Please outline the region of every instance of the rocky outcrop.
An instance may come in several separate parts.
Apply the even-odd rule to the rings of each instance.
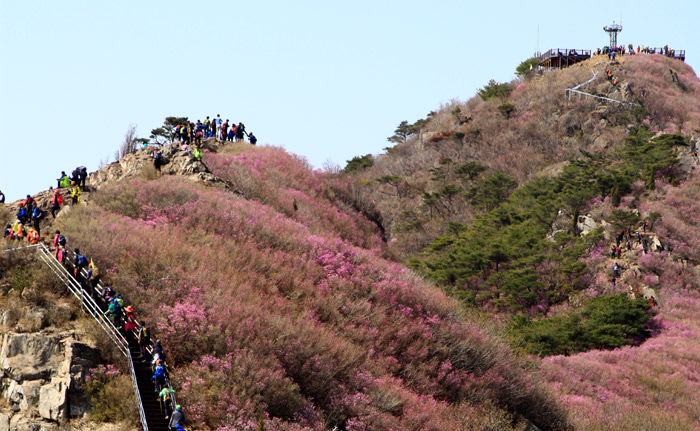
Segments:
[[[0,389],[10,409],[0,414],[0,430],[51,430],[58,429],[58,425],[72,417],[82,417],[87,411],[87,401],[79,391],[88,370],[96,365],[99,360],[98,352],[93,348],[77,341],[72,332],[54,332],[46,330],[38,333],[21,333],[7,332],[2,337],[2,347],[0,351],[0,368],[2,375]]]
[[[119,160],[89,175],[86,184],[89,190],[95,190],[106,184],[111,184],[136,178],[150,179],[148,177],[157,175],[153,163],[152,153],[156,147],[149,146],[136,151],[123,157]],[[190,152],[183,150],[178,142],[156,148],[161,149],[164,163],[161,167],[161,175],[179,175],[194,181],[213,183],[221,183],[208,169],[205,164],[194,159]],[[214,138],[204,139],[202,146],[205,151],[215,152],[224,144]]]

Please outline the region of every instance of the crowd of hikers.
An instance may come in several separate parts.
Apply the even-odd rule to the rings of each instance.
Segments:
[[[41,224],[46,215],[47,211],[41,208],[34,198],[27,194],[25,199],[20,202],[16,216],[16,221],[12,224],[8,224],[4,230],[3,237],[10,240],[26,240],[32,245],[40,242],[41,238]],[[84,191],[86,179],[88,175],[87,170],[83,165],[73,170],[70,177],[66,175],[65,171],[62,171],[60,177],[56,179],[57,183],[57,187],[49,203],[49,210],[54,220],[57,213],[65,203],[66,197],[70,197],[70,202],[75,205],[80,203],[81,187]],[[0,192],[2,196],[0,203],[4,203],[4,195]],[[66,190],[70,190],[69,194]]]
[[[65,236],[60,231],[55,230],[52,248],[58,261],[67,268],[72,268],[73,276],[103,310],[105,315],[110,317],[115,327],[131,342],[135,342],[139,345],[141,358],[151,357],[151,369],[153,374],[151,378],[161,406],[161,412],[169,422],[170,430],[183,430],[185,417],[180,405],[173,406],[174,397],[166,360],[166,355],[160,340],[153,340],[150,330],[145,321],[136,319],[135,312],[131,304],[126,304],[121,293],[117,292],[105,282],[99,269],[92,259],[89,260],[77,247],[72,253],[74,255],[70,258]]]
[[[236,124],[228,119],[223,120],[219,113],[215,118],[211,119],[208,115],[204,121],[198,120],[196,122],[186,121],[176,125],[170,137],[172,143],[179,141],[181,142],[180,150],[191,154],[195,160],[201,161],[203,156],[201,145],[203,139],[210,138],[215,138],[227,142],[245,142],[245,136],[251,145],[257,145],[257,137],[251,132],[247,132],[245,126],[242,122]],[[152,152],[152,156],[154,167],[159,174],[162,166],[166,163],[161,148],[155,147]]]
[[[173,131],[171,137],[172,142],[179,140],[185,145],[189,145],[193,144],[197,145],[201,144],[202,139],[214,137],[225,142],[229,141],[244,142],[246,135],[250,143],[254,145],[258,142],[253,133],[247,133],[244,123],[239,122],[236,126],[235,122],[230,122],[229,119],[223,120],[219,113],[215,118],[211,119],[208,115],[204,121],[199,120],[195,123],[189,122],[178,124]]]
[[[641,224],[640,229],[636,230],[629,228],[621,230],[615,237],[615,244],[611,245],[610,254],[610,259],[621,259],[624,251],[625,255],[632,252],[633,245],[633,241],[636,241],[637,246],[642,246],[642,250],[646,255],[649,251],[653,251],[652,242],[650,238],[646,236],[647,230],[650,228],[648,220],[643,220]],[[616,286],[617,281],[620,277],[621,273],[621,267],[616,260],[613,266],[613,276],[611,280],[612,287]],[[648,297],[650,308],[658,305],[654,296]],[[663,251],[663,246],[659,250],[657,244],[657,251]]]
[[[594,54],[597,55],[607,55],[609,59],[614,60],[618,56],[622,56],[626,54],[630,55],[647,54],[661,54],[670,57],[675,57],[677,52],[666,45],[662,48],[656,48],[646,47],[643,45],[635,47],[631,43],[626,46],[621,45],[619,46],[605,46],[602,48],[597,48]]]

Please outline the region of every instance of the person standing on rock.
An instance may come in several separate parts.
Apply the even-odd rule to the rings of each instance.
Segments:
[[[65,171],[61,171],[61,175],[57,180],[57,188],[58,188],[66,187],[66,183],[67,181],[69,185],[69,181],[67,175],[66,176]]]
[[[50,202],[51,206],[50,205],[50,210],[53,218],[55,219],[56,215],[56,212],[60,210],[61,205],[63,205],[64,201],[63,195],[60,193],[58,189],[56,189],[54,193],[54,195]]]
[[[238,125],[236,128],[236,141],[241,141],[244,139],[245,129],[245,125],[241,122],[240,121]]]
[[[617,279],[620,275],[620,268],[617,262],[616,261],[613,268],[614,274],[614,275]]]
[[[222,139],[221,138],[221,132],[222,120],[219,113],[218,115],[217,113],[217,118],[215,119],[216,127],[216,138]]]
[[[80,203],[80,196],[81,192],[79,186],[76,184],[74,184],[71,191],[71,205],[75,205]]]
[[[79,186],[83,189],[85,189],[85,183],[88,176],[87,168],[83,166],[81,166],[79,172]]]
[[[45,215],[45,211],[40,208],[36,205],[32,211],[32,216],[31,214],[33,224],[33,228],[40,234],[40,219]]]

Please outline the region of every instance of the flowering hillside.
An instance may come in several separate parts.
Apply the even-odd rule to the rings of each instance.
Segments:
[[[323,175],[310,170],[303,161],[276,148],[258,148],[241,151],[235,148],[205,157],[208,167],[234,191],[197,185],[177,177],[162,177],[152,182],[136,181],[105,187],[93,196],[91,205],[77,208],[59,223],[62,232],[106,270],[110,282],[135,306],[137,317],[152,326],[166,348],[179,399],[196,429],[257,429],[318,430],[336,427],[349,430],[448,430],[511,429],[526,419],[544,430],[567,429],[566,415],[502,343],[464,320],[458,304],[398,264],[385,260],[375,226],[355,211],[339,204],[324,184]]]
[[[700,187],[700,178],[696,175],[677,187],[666,185],[641,201],[639,206],[642,211],[658,211],[662,216],[655,229],[673,251],[640,255],[639,262],[644,281],[658,292],[660,314],[655,317],[657,327],[653,338],[638,347],[626,347],[612,351],[594,351],[568,357],[562,356],[549,357],[542,362],[541,373],[567,406],[579,428],[587,430],[698,430],[697,413],[697,394],[700,389],[700,302],[700,257],[697,231],[700,224],[700,202],[697,198]]]

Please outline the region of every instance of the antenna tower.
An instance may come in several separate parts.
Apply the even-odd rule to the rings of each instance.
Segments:
[[[610,47],[613,48],[617,47],[617,34],[622,31],[622,25],[618,24],[616,24],[614,20],[613,23],[614,24],[603,27],[604,31],[608,33],[610,37]]]

